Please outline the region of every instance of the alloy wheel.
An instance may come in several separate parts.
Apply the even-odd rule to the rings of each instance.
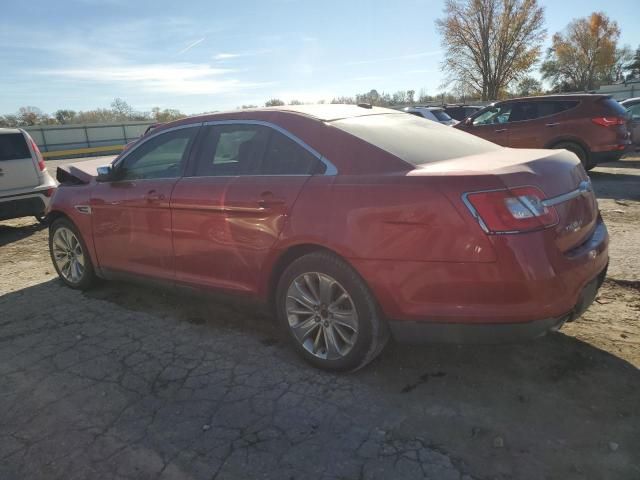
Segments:
[[[356,341],[358,334],[358,315],[352,298],[343,286],[329,275],[317,272],[308,272],[300,275],[294,279],[288,288],[285,308],[289,326],[294,336],[306,350],[316,357],[326,360],[336,360],[344,357],[350,352]]]
[[[62,277],[69,282],[75,284],[79,283],[82,279],[85,271],[85,259],[83,250],[80,242],[75,233],[68,228],[64,227],[59,227],[53,235],[52,249],[54,260],[59,271]]]

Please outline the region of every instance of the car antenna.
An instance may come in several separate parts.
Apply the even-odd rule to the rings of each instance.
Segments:
[[[372,105],[368,103],[358,103],[357,106],[362,108],[371,109],[372,109]]]

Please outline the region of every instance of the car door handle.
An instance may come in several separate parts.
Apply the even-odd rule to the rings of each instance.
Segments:
[[[493,131],[496,133],[501,133],[507,131],[506,127],[505,129],[500,129]]]
[[[161,201],[165,199],[165,195],[161,193],[159,193],[154,190],[150,190],[145,196],[145,200],[149,203],[152,203]]]
[[[561,124],[557,122],[555,123],[548,123],[544,125],[547,127],[554,127],[559,125]]]
[[[266,209],[286,204],[284,199],[274,198],[270,198],[268,199],[262,199],[258,201],[258,206],[263,209]]]

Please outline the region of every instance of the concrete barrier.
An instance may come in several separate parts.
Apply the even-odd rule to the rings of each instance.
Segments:
[[[35,141],[42,153],[45,159],[52,158],[70,158],[82,156],[101,155],[120,152],[126,144],[138,138],[154,121],[133,121],[113,124],[54,125],[42,125],[27,127],[25,129]]]

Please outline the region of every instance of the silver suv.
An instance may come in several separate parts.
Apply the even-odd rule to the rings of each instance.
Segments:
[[[408,113],[425,118],[429,120],[437,122],[444,125],[452,126],[457,124],[458,122],[450,117],[443,108],[439,107],[419,106],[413,106],[411,107],[406,107],[402,110]]]
[[[21,129],[14,129],[0,128],[0,220],[29,216],[35,216],[40,222],[44,221],[45,212],[51,197],[55,190],[57,183],[48,173],[42,156],[37,146],[28,133]]]

